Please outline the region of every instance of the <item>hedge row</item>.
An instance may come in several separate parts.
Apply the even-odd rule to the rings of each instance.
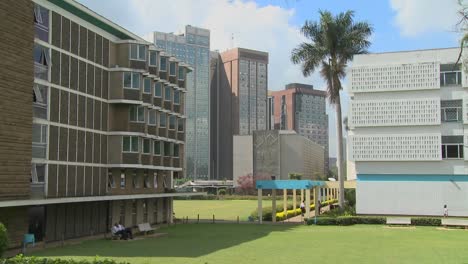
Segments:
[[[345,226],[357,224],[386,224],[386,217],[357,216],[339,216],[337,217],[323,217],[311,218],[307,220],[307,224],[310,225],[316,224],[317,225],[338,225]],[[423,217],[425,218],[411,218],[411,224],[418,226],[441,226],[441,219],[435,218]]]
[[[281,221],[301,214],[301,210],[300,208],[296,208],[296,210],[293,210],[293,205],[289,203],[287,207],[287,211],[286,215],[283,211],[284,209],[282,204],[278,204],[276,207],[276,219],[277,221]],[[272,221],[272,208],[273,207],[269,206],[267,207],[263,207],[262,209],[263,221]],[[336,203],[337,201],[336,199],[333,199],[322,202],[322,206],[325,206]],[[252,219],[258,220],[258,207],[257,209],[253,211],[250,215]],[[309,209],[314,210],[315,209],[315,205],[311,204]]]
[[[7,230],[5,226],[0,222],[0,259],[3,255],[8,246],[8,239]]]
[[[82,260],[60,259],[52,259],[32,257],[27,257],[20,255],[12,258],[6,259],[0,259],[0,264],[130,264],[126,262],[117,262],[113,260],[96,258],[93,260]]]

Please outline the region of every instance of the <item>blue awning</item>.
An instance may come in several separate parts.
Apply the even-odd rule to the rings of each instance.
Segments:
[[[316,186],[321,186],[326,185],[324,181],[299,180],[298,180],[260,180],[256,181],[256,188],[259,189],[275,189],[279,190],[284,189],[290,189],[288,190],[295,189],[311,189]]]

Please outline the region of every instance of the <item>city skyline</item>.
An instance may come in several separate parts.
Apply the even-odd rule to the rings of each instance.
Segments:
[[[303,77],[299,67],[292,64],[289,59],[292,48],[304,41],[299,31],[305,20],[315,20],[319,17],[318,10],[329,10],[335,13],[350,9],[356,11],[356,19],[369,21],[376,29],[371,41],[370,52],[380,52],[450,47],[458,46],[459,33],[454,32],[454,26],[458,21],[456,12],[458,5],[456,0],[442,1],[438,0],[422,1],[424,0],[410,1],[393,0],[376,2],[371,0],[342,2],[336,0],[324,2],[281,0],[237,1],[219,0],[207,0],[203,3],[180,0],[176,1],[150,1],[118,0],[111,6],[104,2],[88,0],[78,0],[83,4],[122,26],[140,35],[155,31],[182,33],[186,24],[209,29],[211,33],[211,49],[222,51],[236,47],[241,47],[265,51],[270,54],[269,90],[279,90],[288,83],[295,82],[311,84],[319,90],[324,90],[324,82],[317,72],[307,78]],[[336,130],[334,109],[327,104],[327,112],[329,116],[330,132],[330,157],[336,157]],[[348,82],[346,78],[343,82],[345,90],[342,102],[343,116],[347,115],[349,99],[347,93]],[[155,17],[153,10],[160,10],[161,6],[167,11]],[[433,20],[434,15],[439,19]]]

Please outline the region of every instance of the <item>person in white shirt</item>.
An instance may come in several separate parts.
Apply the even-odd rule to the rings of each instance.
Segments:
[[[304,200],[303,200],[300,205],[301,213],[302,217],[304,217],[305,211],[305,205]]]
[[[120,239],[126,239],[126,234],[121,229],[119,225],[120,224],[115,223],[114,226],[112,226],[111,230],[112,234],[120,237]]]
[[[448,217],[448,210],[447,205],[444,205],[444,217]]]
[[[125,228],[120,222],[118,226],[119,232],[120,230],[125,238],[123,239],[129,239],[127,238],[133,239],[133,237],[132,230],[129,228]]]

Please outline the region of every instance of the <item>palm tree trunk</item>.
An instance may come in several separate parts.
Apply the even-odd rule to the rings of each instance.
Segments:
[[[337,142],[337,147],[338,151],[337,156],[337,166],[339,186],[339,205],[342,210],[344,207],[344,182],[343,159],[343,143],[342,122],[342,118],[341,105],[340,96],[338,93],[338,97],[335,104],[336,114],[337,136],[338,137]]]

